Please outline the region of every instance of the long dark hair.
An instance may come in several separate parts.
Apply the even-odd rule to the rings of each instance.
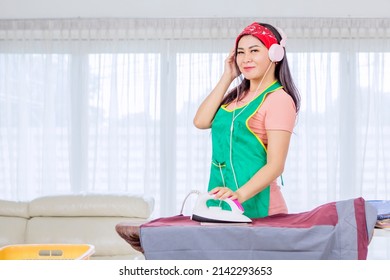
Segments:
[[[276,64],[275,71],[275,75],[278,80],[281,84],[286,92],[291,96],[294,102],[296,107],[296,111],[298,112],[300,108],[300,95],[298,90],[292,78],[289,67],[286,55],[281,61]],[[237,98],[239,93],[241,99],[243,97],[242,93],[246,92],[250,87],[250,81],[245,78],[243,78],[242,82],[236,87],[231,90],[222,100],[222,104],[227,104],[231,102]],[[282,38],[281,35],[276,28],[269,24],[259,23],[261,25],[265,27],[271,31],[275,36],[279,44]],[[239,68],[236,62],[236,69],[239,74]],[[237,48],[236,51],[237,54]]]

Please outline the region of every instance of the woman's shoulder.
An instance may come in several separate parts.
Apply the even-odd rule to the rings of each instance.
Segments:
[[[287,92],[282,89],[279,89],[267,95],[264,104],[267,107],[276,107],[280,108],[282,107],[288,109],[288,108],[293,109],[296,111],[296,107],[293,99]]]
[[[268,95],[260,108],[259,112],[264,118],[265,130],[283,130],[288,131],[292,133],[295,123],[297,114],[295,104],[291,96],[286,93],[283,89],[280,89],[274,92],[273,92]]]

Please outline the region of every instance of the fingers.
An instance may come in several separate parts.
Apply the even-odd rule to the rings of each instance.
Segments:
[[[240,73],[237,73],[235,58],[236,51],[235,48],[232,48],[229,53],[225,60],[225,73],[229,75],[233,81]]]
[[[235,48],[232,48],[230,52],[229,53],[228,57],[225,59],[228,61],[234,61],[235,53]]]
[[[230,56],[233,56],[234,58],[236,50],[234,46],[233,48],[231,48],[230,52]]]
[[[226,187],[217,187],[215,188],[208,193],[212,194],[217,199],[226,199],[228,198],[233,200],[238,198],[237,194],[233,191],[230,189]]]

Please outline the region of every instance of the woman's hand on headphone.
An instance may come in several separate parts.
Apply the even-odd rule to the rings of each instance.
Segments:
[[[228,56],[225,60],[224,73],[224,75],[227,75],[231,80],[232,81],[240,74],[236,66],[235,55],[235,48],[232,48]]]

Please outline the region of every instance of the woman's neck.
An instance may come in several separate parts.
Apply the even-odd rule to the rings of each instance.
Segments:
[[[267,88],[273,83],[275,82],[276,78],[273,74],[272,76],[267,77],[262,80],[257,81],[253,80],[250,81],[250,86],[248,92],[249,93],[256,93],[258,94],[262,92]]]
[[[275,64],[271,62],[268,66],[263,75],[257,79],[250,80],[250,83],[249,92],[255,92],[259,93],[263,91],[271,84],[276,80],[275,73]]]

